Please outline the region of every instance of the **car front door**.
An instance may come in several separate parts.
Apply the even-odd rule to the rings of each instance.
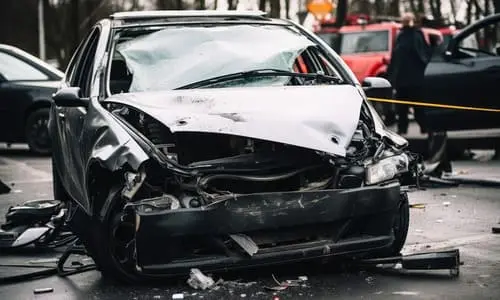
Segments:
[[[485,18],[465,28],[451,40],[441,58],[431,62],[426,69],[425,84],[425,101],[441,104],[494,109],[500,109],[500,103],[497,99],[500,88],[500,50],[497,46],[500,41],[497,28],[500,24],[500,13]],[[429,129],[446,131],[493,128],[500,128],[500,117],[499,113],[457,109],[441,108],[441,109],[427,109],[427,122]]]
[[[84,120],[87,113],[87,109],[83,107],[68,107],[54,106],[52,114],[54,118],[55,129],[53,129],[52,136],[57,138],[53,143],[54,152],[53,157],[60,173],[59,175],[68,194],[74,199],[80,202],[84,208],[87,204],[82,202],[85,198],[82,175],[85,171],[85,167],[82,163],[82,147],[80,147],[80,140],[82,133]],[[101,26],[96,26],[83,41],[75,53],[68,67],[62,88],[71,87],[76,87],[80,88],[80,97],[89,99],[92,79],[95,74],[96,66],[95,60],[96,52],[101,35]]]

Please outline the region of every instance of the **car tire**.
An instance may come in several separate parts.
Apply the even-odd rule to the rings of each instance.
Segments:
[[[124,203],[121,199],[121,188],[114,188],[109,193],[107,201],[111,201],[112,205],[109,210],[109,213],[101,221],[94,217],[88,224],[91,226],[86,226],[86,230],[79,229],[79,237],[96,264],[98,269],[104,278],[123,283],[141,283],[145,279],[137,273],[136,266],[134,261],[126,261],[116,253],[118,247],[117,242],[127,243],[129,241],[118,241],[117,239],[120,234],[127,238],[132,239],[135,232],[135,223],[129,222],[123,232],[117,232],[123,229],[115,226],[119,223],[124,224],[124,215],[122,210]],[[129,251],[133,251],[134,247],[130,246]],[[99,214],[94,213],[95,217]],[[82,215],[83,211],[79,209]],[[73,225],[77,227],[78,223]]]
[[[49,117],[49,108],[40,108],[30,113],[27,118],[25,124],[25,138],[30,150],[34,153],[42,155],[46,155],[51,153],[51,146],[49,133],[47,128]]]
[[[389,251],[388,255],[391,256],[395,255],[399,255],[406,241],[409,229],[410,213],[409,203],[407,193],[400,193],[400,201],[398,209],[398,213],[395,218],[393,228],[395,238],[393,243]]]

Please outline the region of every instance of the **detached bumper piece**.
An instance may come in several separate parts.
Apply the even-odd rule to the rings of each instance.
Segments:
[[[361,257],[370,251],[390,247],[394,240],[392,225],[397,212],[400,199],[400,187],[397,182],[385,185],[343,190],[333,190],[237,195],[200,208],[181,209],[146,212],[138,208],[134,208],[137,222],[136,237],[137,265],[144,275],[175,275],[184,274],[194,267],[207,271],[234,269],[333,256]]]
[[[447,251],[428,252],[422,253],[417,253],[404,256],[403,255],[392,257],[369,259],[361,260],[359,263],[360,266],[377,266],[387,264],[401,264],[401,268],[404,270],[417,270],[421,271],[426,270],[450,270],[450,275],[455,277],[459,275],[460,261],[460,256],[458,248]]]

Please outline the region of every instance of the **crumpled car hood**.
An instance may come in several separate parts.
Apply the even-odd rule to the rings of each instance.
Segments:
[[[135,108],[155,118],[169,128],[171,132],[201,132],[227,134],[271,141],[307,148],[345,157],[346,149],[355,131],[359,120],[362,98],[356,87],[349,85],[320,86],[232,88],[183,90],[118,94],[109,97],[105,102],[124,104]]]

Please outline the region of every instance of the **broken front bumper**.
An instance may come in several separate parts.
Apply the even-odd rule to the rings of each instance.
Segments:
[[[200,208],[170,210],[151,212],[135,209],[137,224],[136,236],[137,264],[142,274],[167,274],[171,275],[184,274],[194,267],[207,271],[212,271],[264,265],[337,255],[362,255],[373,250],[381,249],[392,246],[394,238],[392,230],[401,197],[399,182],[390,184],[343,190],[330,190],[299,192],[265,193],[241,195]]]

